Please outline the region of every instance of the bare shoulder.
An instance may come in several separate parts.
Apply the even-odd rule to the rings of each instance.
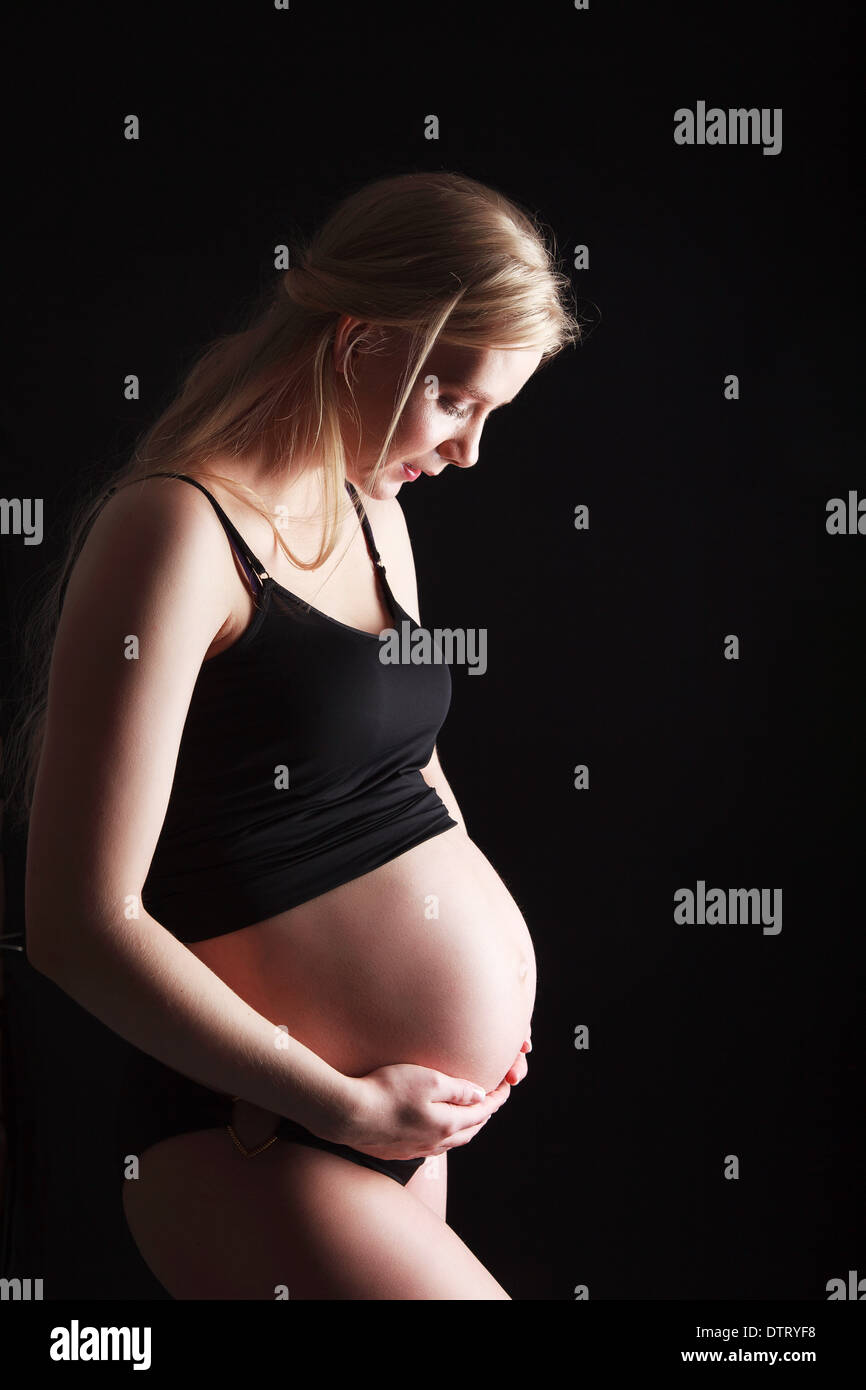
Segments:
[[[172,535],[191,530],[202,535],[218,534],[222,529],[211,504],[199,488],[184,480],[168,475],[157,475],[121,483],[103,505],[92,529],[91,535],[105,537],[134,523],[136,529],[169,528]]]
[[[229,612],[232,602],[230,551],[224,530],[210,502],[198,488],[178,478],[156,476],[121,484],[103,505],[88,533],[74,569],[70,586],[97,577],[109,585],[119,574],[133,571],[140,580],[160,565],[170,574],[172,563],[197,566],[208,578],[210,588],[219,593],[219,603]]]

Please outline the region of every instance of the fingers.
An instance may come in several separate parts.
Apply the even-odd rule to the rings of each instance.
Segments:
[[[488,1093],[486,1101],[492,1103],[493,1109],[497,1109],[509,1098],[511,1087],[509,1082],[504,1078],[495,1089]]]
[[[432,1153],[441,1153],[452,1147],[459,1147],[469,1143],[507,1100],[510,1094],[511,1087],[507,1080],[503,1080],[497,1087],[485,1096],[484,1101],[471,1105],[463,1105],[455,1109],[454,1120],[458,1127],[448,1135]]]
[[[455,1129],[440,1139],[439,1144],[447,1147],[456,1144],[468,1143],[492,1118],[492,1114],[488,1114],[478,1121],[477,1117],[475,1122]]]
[[[507,1100],[510,1094],[511,1086],[504,1080],[499,1086],[485,1096],[483,1101],[467,1106],[462,1106],[455,1112],[454,1119],[461,1132],[467,1128],[474,1127],[483,1122],[499,1109]]]
[[[478,1124],[456,1132],[452,1135],[437,1148],[431,1151],[435,1155],[443,1153],[454,1147],[461,1147],[469,1143],[484,1127],[492,1117],[488,1116]]]
[[[437,1101],[453,1104],[469,1106],[476,1104],[484,1100],[485,1093],[482,1087],[467,1080],[458,1080],[442,1075],[443,1093],[436,1097]]]
[[[453,1121],[457,1127],[431,1153],[441,1153],[452,1147],[459,1147],[470,1142],[496,1112],[510,1098],[511,1084],[507,1076],[479,1102],[471,1098],[477,1088],[471,1082],[455,1082],[449,1101],[435,1101],[434,1104],[454,1104]],[[522,1053],[515,1063],[522,1076],[526,1074],[527,1065]]]
[[[507,1073],[504,1080],[513,1085],[518,1084],[528,1074],[528,1065],[525,1055],[521,1053]]]

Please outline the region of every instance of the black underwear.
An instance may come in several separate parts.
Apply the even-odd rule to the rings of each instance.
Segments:
[[[123,1161],[130,1153],[139,1156],[152,1144],[172,1136],[201,1129],[225,1127],[227,1140],[244,1153],[243,1145],[231,1128],[233,1097],[211,1090],[166,1066],[142,1051],[130,1047],[116,1118],[116,1139]],[[333,1153],[349,1161],[382,1173],[404,1186],[425,1162],[423,1157],[404,1160],[377,1158],[344,1145],[321,1139],[291,1119],[280,1117],[275,1134],[245,1154],[252,1158],[271,1145],[272,1140],[279,1138]]]

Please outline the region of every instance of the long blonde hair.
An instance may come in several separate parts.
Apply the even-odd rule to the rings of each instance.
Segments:
[[[462,174],[443,172],[405,174],[373,181],[342,200],[310,242],[290,249],[290,269],[279,274],[244,328],[217,337],[194,360],[173,400],[137,440],[127,464],[83,500],[72,518],[69,539],[49,588],[26,623],[20,697],[5,751],[6,808],[16,822],[29,816],[44,731],[51,657],[66,585],[90,527],[110,494],[149,473],[181,471],[216,480],[266,518],[289,561],[308,570],[327,562],[337,541],[345,495],[346,468],[333,349],[337,321],[346,313],[372,326],[367,347],[380,329],[397,329],[411,334],[407,364],[398,389],[393,415],[370,480],[375,482],[423,364],[436,342],[477,348],[541,350],[541,364],[583,336],[568,277],[557,267],[555,243],[535,217],[499,192]],[[255,454],[269,476],[285,479],[295,458],[313,459],[321,467],[324,522],[318,555],[307,565],[293,555],[262,498],[252,488],[206,468],[216,458],[244,459]],[[365,350],[363,335],[353,346]]]

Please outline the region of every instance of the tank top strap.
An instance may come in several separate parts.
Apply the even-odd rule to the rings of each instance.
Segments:
[[[358,514],[369,552],[374,562],[383,574],[385,573],[385,566],[381,559],[375,543],[369,519],[353,484],[347,479],[345,485]]]
[[[199,489],[211,503],[237,553],[238,557],[251,579],[255,578],[261,586],[269,576],[265,566],[252,550],[212,493],[197,480],[189,475],[172,472],[161,472],[140,476],[136,481],[154,477],[169,477],[188,482]],[[358,515],[369,553],[383,576],[387,572],[375,542],[368,516],[354,485],[347,478],[345,485]],[[109,494],[114,491],[113,487],[108,490]]]
[[[258,581],[260,587],[269,576],[264,565],[252,551],[243,537],[211,492],[191,476],[180,473],[154,473],[143,477],[170,477],[189,482],[200,490],[209,499],[238,555],[239,559],[250,578]]]

